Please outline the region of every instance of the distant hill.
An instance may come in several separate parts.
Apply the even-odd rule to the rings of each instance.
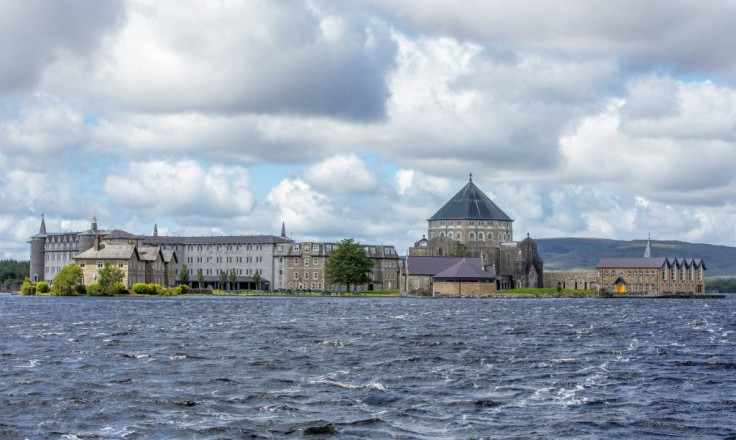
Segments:
[[[607,257],[639,257],[643,256],[646,240],[627,241],[591,238],[554,238],[552,239],[537,239],[538,251],[543,260],[545,270],[594,269],[600,258]],[[736,277],[736,247],[683,242],[679,241],[652,241],[652,256],[671,257],[703,258],[708,269],[708,277]]]

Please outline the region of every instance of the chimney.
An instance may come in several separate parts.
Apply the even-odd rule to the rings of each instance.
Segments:
[[[481,269],[484,271],[486,271],[487,262],[486,261],[486,256],[484,252],[481,252],[481,257],[480,255],[481,263]]]
[[[99,251],[100,249],[100,238],[99,234],[94,233],[93,243],[93,247],[95,251]]]

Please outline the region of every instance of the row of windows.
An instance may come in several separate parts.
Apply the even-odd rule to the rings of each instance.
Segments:
[[[483,232],[479,232],[477,235],[473,232],[470,232],[468,236],[469,241],[493,241],[494,237],[493,233],[489,232],[486,236]],[[445,232],[440,232],[439,236],[443,238],[446,237],[450,239],[455,239],[462,242],[462,233],[458,232],[457,233],[449,232],[446,235]],[[502,241],[510,240],[510,234],[500,233],[499,236],[499,240]]]
[[[65,252],[63,253],[46,253],[45,256],[45,261],[60,261],[69,260],[73,259],[73,253],[71,252]]]
[[[467,225],[471,226],[492,227],[503,229],[510,229],[510,223],[508,222],[493,221],[473,220],[469,220]],[[429,227],[437,227],[438,225],[442,227],[448,226],[449,227],[458,227],[462,226],[462,220],[456,220],[446,221],[442,221],[436,222]]]
[[[213,250],[220,251],[224,250],[229,251],[252,250],[263,250],[264,245],[260,244],[249,244],[247,245],[188,245],[187,250],[190,251],[201,251],[205,250],[209,251]]]

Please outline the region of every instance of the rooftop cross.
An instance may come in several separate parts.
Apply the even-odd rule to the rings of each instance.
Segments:
[[[472,172],[470,172],[469,177],[469,181],[472,182]]]

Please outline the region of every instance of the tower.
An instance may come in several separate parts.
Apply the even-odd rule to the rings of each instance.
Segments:
[[[45,256],[45,247],[47,236],[44,215],[42,214],[41,224],[38,233],[32,236],[29,241],[30,245],[30,271],[29,276],[32,282],[44,281],[45,265],[44,266]]]
[[[651,242],[650,244],[651,237],[649,234],[648,237],[647,242],[644,254],[644,258],[651,258]]]

